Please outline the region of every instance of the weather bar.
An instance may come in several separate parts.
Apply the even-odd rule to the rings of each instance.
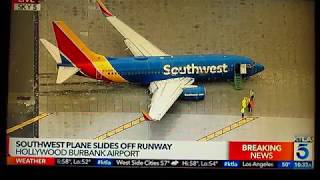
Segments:
[[[313,161],[253,161],[245,160],[247,161],[231,160],[187,160],[149,159],[110,159],[88,158],[45,158],[23,157],[8,157],[8,165],[22,165],[31,166],[35,165],[50,166],[65,166],[98,167],[113,168],[120,167],[135,168],[133,167],[160,168],[171,168],[175,167],[178,168],[207,168],[209,169],[214,168],[227,169],[231,168],[238,169],[313,169],[314,164]]]
[[[225,160],[173,160],[141,159],[99,159],[77,158],[56,158],[56,166],[82,166],[105,167],[154,167],[158,168],[163,167],[194,168],[237,168],[244,169],[242,168],[267,169],[313,169],[313,161],[247,161]]]

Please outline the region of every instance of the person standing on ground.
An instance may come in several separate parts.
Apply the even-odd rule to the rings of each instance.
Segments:
[[[248,105],[247,108],[248,106],[248,111],[250,114],[251,116],[252,108],[251,104],[252,105],[251,103],[252,101],[251,97],[248,101]]]
[[[247,108],[247,97],[244,97],[241,102],[241,110],[242,118],[244,118],[245,109]]]
[[[251,88],[249,93],[250,95],[250,100],[253,100],[254,98],[254,92]]]
[[[250,91],[250,98],[248,106],[251,117],[253,113],[254,103],[254,92],[251,88]]]
[[[249,102],[248,106],[249,110],[251,117],[253,114],[254,102],[252,97],[249,101]]]

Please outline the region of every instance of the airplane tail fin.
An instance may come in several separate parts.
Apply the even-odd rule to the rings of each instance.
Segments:
[[[69,61],[65,60],[61,54],[59,49],[54,45],[45,39],[39,39],[49,52],[55,61],[56,61],[58,69],[58,73],[56,81],[57,84],[60,84],[64,82],[79,71],[79,69],[73,66]]]
[[[63,21],[52,21],[57,44],[58,48],[46,41],[42,41],[46,47],[55,59],[58,64],[59,69],[58,74],[57,83],[61,83],[68,79],[72,75],[79,71],[87,77],[96,78],[102,79],[106,81],[119,82],[127,82],[122,76],[118,74],[106,57],[96,53],[90,50],[71,30]],[[113,71],[112,75],[108,74]]]

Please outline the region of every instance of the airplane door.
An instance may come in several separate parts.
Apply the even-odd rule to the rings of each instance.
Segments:
[[[99,73],[96,69],[96,78],[97,80],[101,80],[103,78],[101,73]]]
[[[247,74],[247,65],[245,64],[241,64],[240,67],[240,74]]]
[[[235,72],[237,75],[242,74],[240,75],[247,74],[247,64],[241,64],[237,63],[236,65],[235,63]]]

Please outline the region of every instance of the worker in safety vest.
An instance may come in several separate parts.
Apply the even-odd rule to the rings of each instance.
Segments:
[[[241,108],[242,119],[243,117],[244,119],[244,116],[245,108]]]
[[[243,119],[244,117],[245,109],[246,109],[248,105],[248,101],[246,100],[249,98],[245,97],[244,97],[241,102],[241,111],[240,109],[242,116]]]

